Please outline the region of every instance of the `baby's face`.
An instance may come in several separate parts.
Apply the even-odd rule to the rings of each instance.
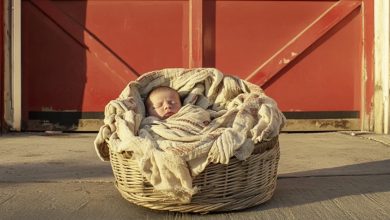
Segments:
[[[148,104],[147,102],[148,108],[148,113],[150,116],[154,116],[159,118],[161,119],[165,119],[176,113],[180,110],[181,106],[181,103],[179,95],[175,92],[170,90],[163,90],[151,94],[149,98],[150,102]]]

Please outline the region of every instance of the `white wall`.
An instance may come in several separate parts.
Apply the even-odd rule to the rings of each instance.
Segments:
[[[389,118],[389,76],[390,72],[389,65],[390,60],[389,57],[389,44],[390,40],[389,35],[389,23],[390,19],[389,14],[389,0],[374,0],[374,13],[375,17],[374,24],[374,31],[375,35],[374,39],[375,49],[374,69],[375,67],[374,79],[375,83],[374,100],[374,131],[377,133],[382,133],[389,134],[389,127],[390,123]]]
[[[22,93],[21,84],[21,0],[4,0],[4,19],[5,23],[4,30],[4,58],[5,56],[4,65],[4,117],[5,121],[11,130],[21,131],[21,91]]]

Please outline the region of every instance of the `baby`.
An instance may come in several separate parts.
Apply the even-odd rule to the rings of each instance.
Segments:
[[[165,86],[161,86],[153,89],[148,95],[146,99],[146,106],[148,115],[156,117],[160,119],[166,119],[168,118],[179,111],[182,106],[181,102],[180,97],[177,91],[169,87]]]

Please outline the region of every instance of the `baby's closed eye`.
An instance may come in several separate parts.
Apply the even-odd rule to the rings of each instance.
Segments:
[[[158,103],[156,104],[155,104],[151,107],[154,109],[162,107],[162,103]]]

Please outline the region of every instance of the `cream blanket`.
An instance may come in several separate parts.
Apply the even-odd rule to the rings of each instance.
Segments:
[[[104,124],[100,129],[94,143],[97,154],[103,160],[109,160],[108,147],[115,152],[131,151],[138,162],[141,173],[156,189],[161,191],[183,203],[190,202],[192,195],[196,193],[198,189],[192,186],[192,181],[195,176],[202,172],[209,163],[219,163],[228,164],[230,158],[234,156],[241,160],[245,160],[252,152],[255,144],[264,140],[268,140],[278,135],[285,122],[285,118],[278,108],[274,100],[265,95],[259,87],[250,83],[232,76],[225,76],[215,68],[198,68],[196,69],[167,69],[146,73],[135,81],[129,83],[117,99],[109,102],[105,108],[105,115]],[[159,120],[154,117],[145,117],[145,107],[142,101],[155,86],[169,86],[177,90],[183,99],[183,106],[180,111],[165,120]]]

